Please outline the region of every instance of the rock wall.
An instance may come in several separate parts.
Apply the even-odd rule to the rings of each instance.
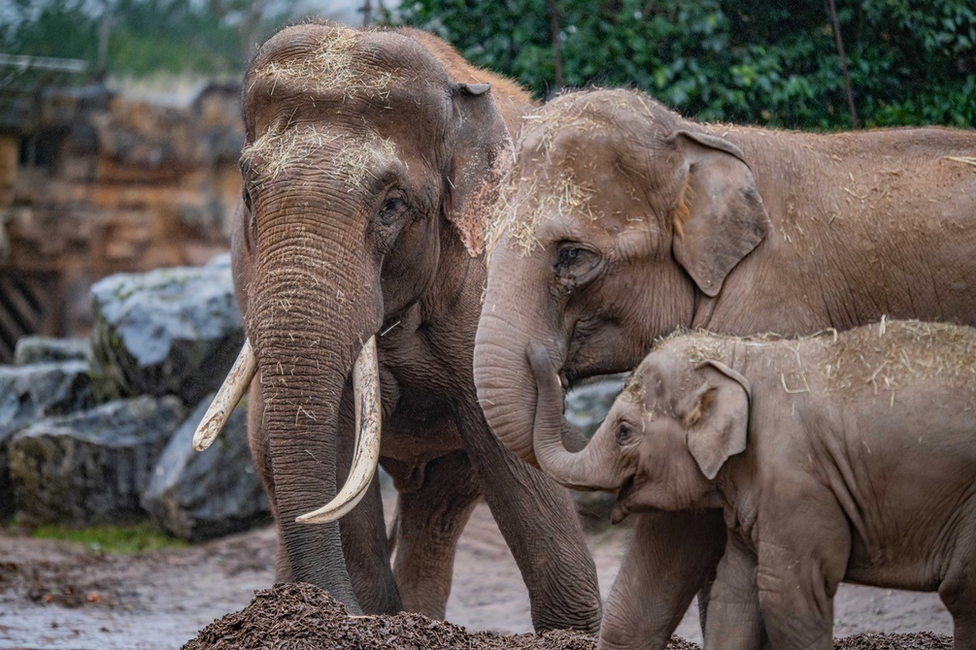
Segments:
[[[202,89],[189,107],[160,106],[126,99],[98,86],[44,94],[17,124],[0,123],[0,361],[10,361],[16,339],[34,333],[56,336],[85,334],[91,325],[86,292],[93,283],[107,275],[180,265],[198,265],[228,248],[228,224],[240,196],[239,154],[243,139],[238,86],[213,84]]]

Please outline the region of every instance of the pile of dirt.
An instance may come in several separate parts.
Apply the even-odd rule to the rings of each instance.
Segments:
[[[834,642],[835,650],[953,650],[953,637],[927,632],[917,632],[915,633],[883,634],[857,634]]]
[[[506,635],[487,632],[469,632],[463,627],[412,613],[372,616],[352,616],[344,605],[319,588],[308,584],[279,584],[270,589],[257,592],[251,603],[242,611],[226,615],[203,629],[197,637],[183,646],[182,650],[252,650],[267,648],[286,650],[308,650],[319,648],[334,650],[360,650],[364,648],[395,648],[402,650],[595,650],[596,637],[577,632],[563,630],[532,634]],[[698,650],[697,644],[673,637],[668,650]]]
[[[320,648],[335,650],[360,650],[364,648],[395,648],[403,650],[595,650],[597,638],[582,633],[564,630],[512,635],[484,632],[469,632],[463,627],[451,623],[433,620],[421,614],[409,613],[373,616],[352,616],[344,605],[319,588],[308,584],[279,584],[267,590],[258,591],[250,604],[241,611],[227,615],[204,628],[197,637],[184,645],[181,650],[254,650],[268,648],[283,650],[310,650]],[[952,650],[952,637],[926,632],[906,634],[855,635],[834,642],[835,650]],[[698,645],[673,636],[668,650],[698,650]]]

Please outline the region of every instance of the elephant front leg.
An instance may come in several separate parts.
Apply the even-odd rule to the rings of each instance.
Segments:
[[[598,643],[598,650],[624,649],[664,650],[696,593],[702,586],[721,557],[727,532],[719,510],[698,512],[644,512],[636,514],[635,532],[607,601],[605,614]]]
[[[443,619],[452,583],[454,561],[457,543],[480,495],[478,483],[465,452],[459,451],[429,462],[423,470],[423,480],[419,489],[399,496],[396,526],[393,540],[396,550],[394,575],[405,610],[422,613],[435,619]]]
[[[479,411],[469,416],[466,426],[460,427],[469,458],[478,476],[482,492],[494,518],[514,557],[529,593],[532,621],[536,631],[551,629],[575,629],[594,634],[599,628],[601,617],[601,602],[595,565],[585,542],[581,524],[568,490],[558,485],[543,474],[517,459],[488,429]]]
[[[725,551],[717,568],[716,578],[711,587],[708,603],[704,645],[711,650],[756,650],[761,647],[768,647],[759,607],[758,593],[756,585],[756,573],[757,563],[755,555],[736,535],[729,531]]]

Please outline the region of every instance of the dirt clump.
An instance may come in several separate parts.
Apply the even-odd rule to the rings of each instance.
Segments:
[[[953,646],[952,637],[928,632],[916,632],[914,633],[882,634],[856,634],[843,639],[835,640],[834,645],[835,650],[952,650]]]
[[[401,613],[394,615],[352,616],[344,605],[319,588],[308,584],[278,584],[270,589],[256,592],[254,599],[244,610],[226,615],[203,629],[197,637],[183,646],[181,650],[249,650],[268,648],[283,650],[302,650],[320,648],[332,650],[359,650],[367,648],[395,648],[402,650],[594,650],[597,638],[583,633],[565,630],[510,635],[487,632],[469,632],[463,627],[414,613]],[[668,650],[698,650],[696,644],[672,637]]]

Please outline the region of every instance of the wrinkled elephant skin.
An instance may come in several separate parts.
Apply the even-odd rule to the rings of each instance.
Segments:
[[[772,648],[830,650],[833,646],[833,597],[841,580],[887,588],[938,592],[954,619],[955,650],[976,649],[976,503],[970,495],[976,493],[976,328],[915,321],[886,321],[841,332],[800,339],[758,340],[699,333],[673,337],[656,346],[636,370],[585,451],[573,454],[562,448],[558,428],[536,418],[535,445],[539,461],[559,482],[592,488],[620,488],[615,518],[637,511],[722,509],[729,539],[712,588],[704,647],[725,650],[760,644],[764,629],[756,624],[759,609]],[[545,349],[538,345],[529,355],[540,389],[540,412],[549,410],[542,399],[558,400],[558,389]],[[633,572],[645,581],[656,578],[643,566]]]
[[[498,161],[511,159],[509,130],[532,105],[527,94],[511,82],[471,67],[451,47],[431,35],[413,29],[356,31],[330,23],[310,23],[284,29],[262,46],[245,75],[242,98],[246,137],[241,157],[243,200],[232,238],[235,286],[257,367],[248,398],[250,447],[271,500],[280,535],[277,578],[319,584],[356,611],[375,613],[409,609],[442,618],[450,587],[455,544],[478,497],[485,497],[519,565],[528,588],[535,627],[596,629],[601,608],[594,566],[567,491],[514,458],[491,434],[477,401],[470,364],[485,277],[482,243],[487,204],[497,187]],[[348,502],[303,519],[329,523],[312,524],[295,521],[331,501],[344,485],[355,447],[354,411],[378,403],[381,412],[364,414],[362,421],[383,426],[363,433],[363,444],[379,444],[379,461],[393,478],[400,495],[392,538],[387,540],[377,479],[358,464]],[[371,356],[362,346],[375,335],[379,396],[352,397],[353,361]],[[362,379],[363,386],[376,386],[376,376]],[[356,363],[360,375],[371,363]],[[356,455],[368,460],[375,448]]]
[[[787,336],[848,329],[883,317],[976,323],[976,133],[936,128],[895,129],[821,135],[699,123],[685,119],[645,95],[625,90],[597,90],[562,95],[536,111],[525,123],[516,146],[516,162],[503,181],[498,213],[490,236],[487,290],[476,339],[474,371],[478,394],[493,432],[524,461],[539,466],[531,432],[537,417],[536,388],[525,349],[532,340],[542,344],[564,386],[579,378],[634,369],[657,339],[683,326],[742,336],[770,331]],[[601,632],[601,647],[661,649],[698,586],[706,583],[715,566],[699,559],[719,556],[726,537],[719,515],[678,522],[660,514],[638,516],[646,553],[658,561],[657,575],[666,576],[655,599],[639,598],[622,577],[613,588]]]

